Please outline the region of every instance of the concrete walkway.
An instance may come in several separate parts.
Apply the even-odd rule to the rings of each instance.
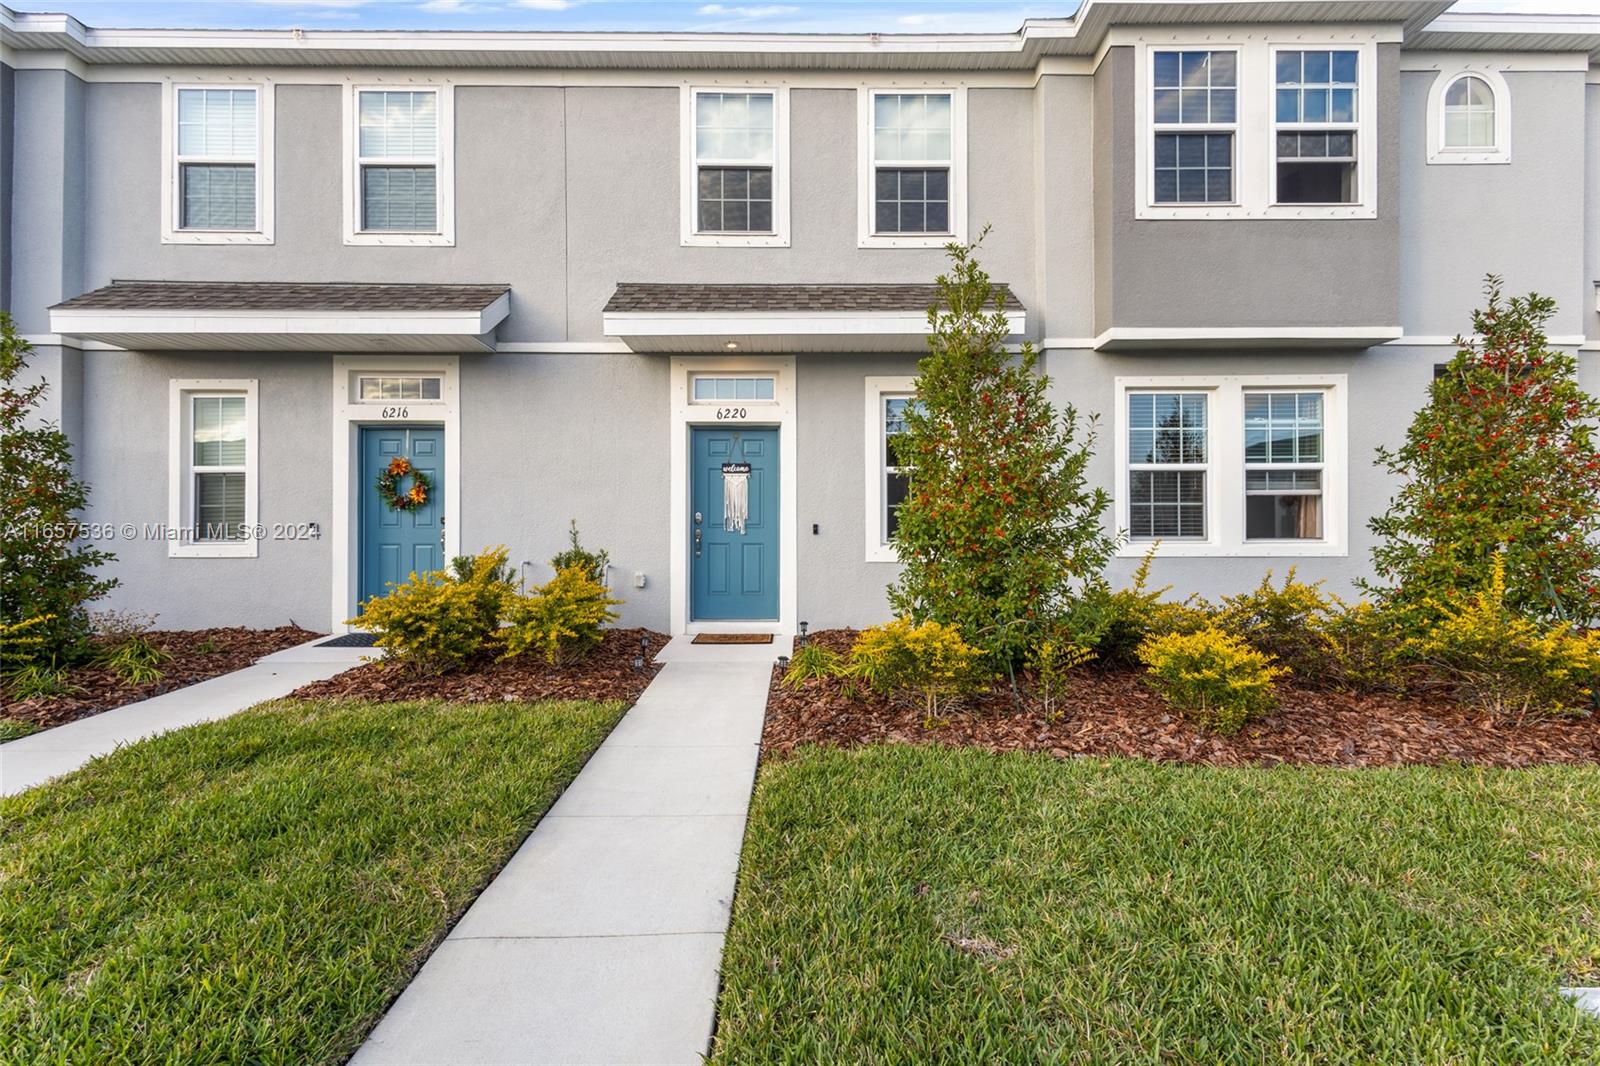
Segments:
[[[302,685],[331,676],[359,664],[363,657],[375,654],[372,648],[319,648],[312,642],[263,657],[246,668],[0,745],[0,796],[19,793],[51,778],[75,770],[93,758],[146,737],[206,721],[227,717],[262,701],[282,696]]]
[[[690,646],[680,637],[657,657],[667,664],[508,864],[440,945],[352,1060],[352,1064],[699,1063],[711,1036],[720,962],[758,751],[772,660],[790,649],[786,637],[762,646]]]

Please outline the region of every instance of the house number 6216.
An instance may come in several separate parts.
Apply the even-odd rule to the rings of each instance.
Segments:
[[[747,409],[743,408],[729,407],[717,408],[716,418],[719,420],[737,420],[744,419],[748,417]]]
[[[381,409],[381,417],[385,419],[404,419],[409,417],[409,409],[406,407],[389,406]]]

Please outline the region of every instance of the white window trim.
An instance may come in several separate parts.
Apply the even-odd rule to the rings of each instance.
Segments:
[[[192,444],[187,431],[189,426],[188,401],[196,395],[221,394],[244,395],[246,408],[245,503],[245,523],[248,532],[254,533],[258,524],[259,478],[259,412],[257,379],[171,379],[169,393],[168,558],[254,558],[258,556],[258,537],[252,535],[238,541],[199,542],[187,539],[184,533],[193,526],[191,480]]]
[[[274,83],[269,79],[238,81],[228,79],[175,81],[169,78],[162,81],[161,156],[162,160],[161,239],[162,244],[211,244],[234,245],[274,243],[275,222],[274,167]],[[178,91],[182,89],[251,89],[255,91],[257,104],[256,199],[256,229],[252,231],[181,229],[181,186],[177,154],[177,121]]]
[[[789,91],[786,85],[758,82],[739,82],[726,84],[703,84],[683,87],[680,94],[680,155],[681,245],[685,247],[790,247],[790,168]],[[771,93],[774,99],[773,184],[773,233],[702,233],[697,230],[698,211],[697,206],[698,169],[695,108],[698,94],[725,92]],[[735,163],[710,162],[706,165],[740,165]]]
[[[1372,168],[1367,155],[1376,140],[1369,133],[1371,126],[1367,121],[1368,97],[1374,94],[1375,64],[1369,69],[1365,61],[1365,55],[1358,52],[1358,74],[1356,90],[1357,110],[1355,122],[1312,122],[1280,123],[1276,116],[1277,81],[1276,76],[1278,53],[1285,52],[1321,51],[1319,44],[1269,45],[1268,71],[1272,73],[1268,93],[1271,125],[1267,142],[1270,154],[1268,170],[1271,204],[1283,207],[1344,208],[1358,205],[1368,199],[1368,178]],[[1357,179],[1356,204],[1278,205],[1277,184],[1278,162],[1276,139],[1280,129],[1290,132],[1351,132],[1354,136],[1356,175]],[[1333,48],[1329,50],[1350,51],[1347,47]],[[1374,173],[1372,187],[1375,191]]]
[[[1244,30],[1214,32],[1192,30],[1145,35],[1135,51],[1135,79],[1141,90],[1135,94],[1135,218],[1140,219],[1316,218],[1377,218],[1379,161],[1377,122],[1379,88],[1377,74],[1378,32],[1374,30],[1308,32],[1283,41]],[[1357,203],[1341,205],[1275,204],[1275,53],[1280,50],[1314,50],[1325,49],[1358,51]],[[1234,186],[1234,204],[1154,204],[1153,52],[1172,50],[1235,50],[1238,55]]]
[[[692,371],[689,377],[689,388],[687,401],[690,405],[731,407],[772,406],[780,402],[777,394],[778,382],[775,374],[754,371],[722,372]],[[774,396],[769,399],[757,399],[753,398],[737,399],[716,398],[702,399],[694,397],[694,384],[699,379],[747,379],[751,380],[768,379],[773,381]]]
[[[906,85],[858,88],[858,248],[941,248],[950,243],[967,243],[967,167],[967,111],[966,88],[961,85]],[[873,134],[874,99],[879,95],[944,94],[951,96],[951,157],[949,162],[950,232],[945,234],[878,234],[874,232],[875,140]],[[915,163],[897,164],[915,167]]]
[[[444,374],[438,371],[376,371],[366,369],[351,372],[348,383],[348,403],[352,405],[379,406],[416,406],[430,407],[447,403],[444,394]],[[360,394],[360,382],[366,378],[380,379],[385,378],[440,378],[440,396],[436,398],[387,398],[365,399]]]
[[[865,383],[864,461],[865,507],[864,513],[865,562],[899,562],[898,552],[886,537],[886,442],[884,432],[883,404],[888,397],[910,396],[915,393],[915,378],[910,376],[866,376]]]
[[[1442,67],[1430,86],[1427,101],[1427,164],[1509,164],[1511,160],[1510,89],[1501,71],[1475,62],[1457,62],[1447,67]],[[1444,103],[1448,88],[1463,77],[1477,77],[1485,81],[1494,95],[1495,113],[1495,145],[1491,148],[1446,148],[1444,141],[1445,112]]]
[[[453,81],[435,82],[372,82],[347,85],[344,95],[342,149],[343,158],[344,244],[366,246],[453,246],[455,242],[454,190]],[[436,92],[437,154],[433,160],[394,160],[397,165],[430,163],[436,167],[436,208],[437,232],[365,231],[361,229],[361,189],[357,152],[359,143],[357,126],[359,119],[358,94],[364,91],[415,92]]]
[[[1241,158],[1241,92],[1239,81],[1242,76],[1242,58],[1239,47],[1232,44],[1201,49],[1184,47],[1158,48],[1152,51],[1205,51],[1209,53],[1227,52],[1235,55],[1235,119],[1232,123],[1210,122],[1157,122],[1151,117],[1148,178],[1151,202],[1154,206],[1183,208],[1197,206],[1220,208],[1235,207],[1240,204]],[[1162,203],[1156,206],[1154,198],[1156,161],[1153,149],[1154,138],[1163,133],[1184,134],[1232,133],[1231,185],[1233,194],[1230,201],[1211,201],[1200,204]],[[1152,59],[1148,64],[1148,102],[1153,105],[1154,87],[1154,64]]]
[[[1125,558],[1141,557],[1154,541],[1129,539],[1128,485],[1129,467],[1127,412],[1128,393],[1138,391],[1205,392],[1209,397],[1207,417],[1208,463],[1205,540],[1161,539],[1158,554],[1164,557],[1343,557],[1348,555],[1348,375],[1292,375],[1124,377],[1115,378],[1112,430],[1115,447],[1114,511],[1117,530],[1124,535],[1116,555]],[[1243,393],[1258,390],[1324,390],[1323,535],[1321,540],[1246,540],[1244,536],[1245,480]]]

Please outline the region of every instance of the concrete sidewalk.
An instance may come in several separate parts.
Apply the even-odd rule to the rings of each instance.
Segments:
[[[352,1060],[353,1066],[423,1063],[699,1063],[710,1042],[721,957],[758,753],[772,660],[790,649],[786,637],[765,646],[689,646],[680,637],[658,657],[666,666],[507,865],[447,936]]]
[[[375,652],[369,648],[319,648],[312,642],[263,657],[246,668],[0,745],[0,796],[15,794],[85,765],[90,759],[146,737],[206,721],[227,717],[262,701],[279,697],[301,686],[350,669]]]

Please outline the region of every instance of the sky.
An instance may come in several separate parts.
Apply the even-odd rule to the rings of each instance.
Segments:
[[[113,27],[536,30],[671,30],[771,32],[879,32],[886,33],[1007,32],[1017,30],[1026,18],[1066,17],[1078,6],[1077,0],[1022,2],[1015,0],[729,0],[722,2],[678,2],[674,0],[225,0],[0,0],[15,10],[65,11],[90,26]],[[1600,0],[1459,0],[1455,11],[1499,11],[1600,14]]]

